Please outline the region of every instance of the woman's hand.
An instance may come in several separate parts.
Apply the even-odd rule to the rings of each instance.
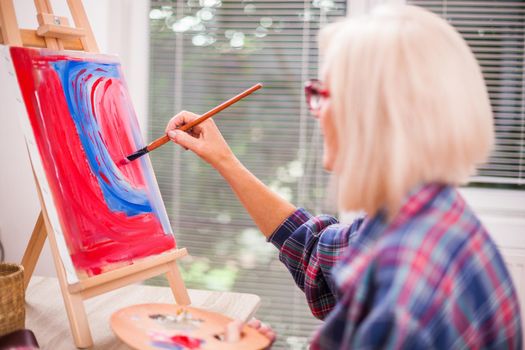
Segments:
[[[182,111],[172,118],[169,122],[166,128],[166,133],[171,140],[183,147],[192,151],[216,169],[225,162],[235,159],[235,157],[213,120],[209,119],[192,128],[187,132],[176,129],[200,117],[199,115],[186,111]]]
[[[265,349],[270,349],[276,338],[276,334],[271,328],[270,326],[264,324],[260,321],[254,318],[253,318],[246,324],[250,327],[255,329],[261,334],[270,340],[270,345]],[[227,342],[232,343],[238,342],[241,338],[241,335],[243,324],[240,320],[234,320],[227,325],[225,332],[225,336],[224,340]]]
[[[246,324],[249,326],[259,331],[259,332],[270,340],[270,348],[276,338],[276,334],[270,326],[261,322],[260,320],[253,318]]]

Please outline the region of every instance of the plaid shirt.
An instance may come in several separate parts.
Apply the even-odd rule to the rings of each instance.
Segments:
[[[521,320],[516,292],[503,260],[495,245],[479,221],[453,187],[432,184],[418,187],[407,197],[400,211],[391,222],[387,224],[382,213],[374,217],[357,219],[351,226],[340,224],[330,216],[312,216],[303,209],[296,210],[268,239],[280,250],[280,259],[290,271],[296,283],[304,292],[312,312],[317,317],[325,321],[313,338],[311,349],[448,349],[522,349]]]

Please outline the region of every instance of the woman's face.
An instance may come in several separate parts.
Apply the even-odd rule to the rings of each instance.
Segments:
[[[323,160],[323,166],[325,170],[329,171],[333,170],[338,150],[338,144],[336,128],[334,124],[334,119],[333,119],[331,103],[329,98],[325,98],[322,102],[320,108],[315,113],[319,120],[321,127],[322,133],[324,137]]]

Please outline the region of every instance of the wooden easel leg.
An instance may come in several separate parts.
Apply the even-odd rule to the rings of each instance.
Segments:
[[[176,303],[180,305],[190,305],[191,301],[188,294],[186,289],[176,262],[169,263],[170,267],[166,275],[171,289],[175,299]]]
[[[35,225],[29,242],[24,253],[21,264],[24,266],[24,284],[26,290],[30,280],[41,252],[47,236],[42,212],[40,212],[37,221]]]
[[[99,52],[98,47],[96,42],[89,22],[82,3],[80,0],[67,0],[68,5],[72,16],[76,26],[84,29],[85,35],[81,39],[82,44],[85,51],[94,52]]]
[[[13,46],[23,46],[22,41],[15,11],[14,4],[12,0],[0,0],[0,28],[2,40],[2,44],[7,44]]]
[[[78,293],[71,293],[68,288],[68,284],[65,270],[60,259],[55,237],[50,233],[49,238],[50,246],[55,264],[58,279],[61,291],[66,309],[70,326],[75,344],[77,348],[88,348],[93,346],[93,342],[85,309],[84,307],[82,295]],[[45,217],[46,226],[50,224],[46,221]]]
[[[66,287],[66,291],[62,290],[63,297],[67,312],[70,326],[72,333],[75,345],[78,348],[89,348],[93,346],[93,342],[86,313],[84,308],[83,299],[80,294],[70,294]]]
[[[49,243],[53,258],[59,284],[63,298],[67,313],[70,326],[75,344],[77,348],[88,348],[93,346],[93,342],[86,313],[84,307],[82,294],[78,293],[71,293],[68,288],[68,284],[66,272],[61,260],[57,243],[44,206],[41,215],[43,218],[44,224],[48,233]],[[39,186],[37,189],[40,201],[43,205],[42,195]]]

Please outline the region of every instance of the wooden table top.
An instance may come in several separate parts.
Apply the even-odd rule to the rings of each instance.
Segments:
[[[26,327],[34,332],[41,349],[75,349],[70,329],[57,278],[33,276],[26,292]],[[134,284],[90,299],[84,302],[94,343],[93,349],[131,349],[115,336],[110,327],[109,320],[112,313],[126,306],[145,303],[175,303],[169,287],[150,286]],[[246,321],[252,318],[259,305],[260,298],[253,294],[196,290],[189,289],[188,291],[194,307],[221,313],[233,318]]]

